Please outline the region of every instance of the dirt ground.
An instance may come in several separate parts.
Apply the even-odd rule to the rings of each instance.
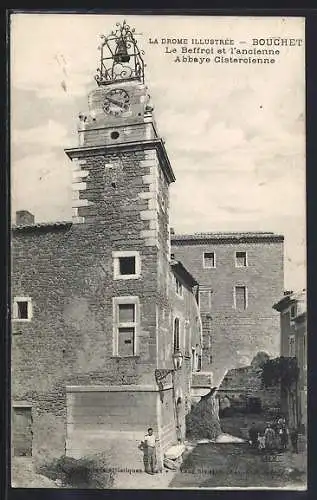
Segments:
[[[11,483],[12,487],[17,488],[57,488],[55,482],[44,476],[40,475],[35,472],[33,463],[32,458],[20,457],[15,457],[12,459],[11,470]]]
[[[196,487],[204,488],[244,487],[306,489],[307,458],[305,438],[300,438],[299,443],[299,454],[292,453],[290,446],[285,453],[273,452],[261,452],[250,447],[248,443],[234,443],[216,444],[212,443],[197,445],[187,457],[183,463],[182,470],[177,473],[172,480],[169,487],[176,488]],[[270,420],[265,414],[236,414],[221,419],[222,432],[246,439],[248,435],[248,429],[253,421],[256,425],[263,426]]]
[[[121,472],[117,473],[112,488],[119,489],[137,489],[206,488],[247,487],[301,489],[306,489],[306,478],[307,464],[305,439],[301,438],[299,442],[299,453],[295,454],[289,449],[283,453],[274,452],[270,453],[252,449],[247,442],[239,443],[213,443],[199,444],[191,443],[191,449],[184,460],[181,470],[177,471],[164,470],[163,473],[151,475],[142,472],[136,473]],[[35,473],[31,458],[18,457],[13,460],[11,471],[12,487],[49,488],[57,488],[56,483],[46,477]],[[241,414],[223,418],[221,422],[223,432],[236,436],[245,438],[248,427],[251,423],[262,424],[266,422],[265,415],[245,415]]]
[[[251,448],[247,443],[221,444],[210,444],[196,445],[196,447],[183,463],[182,470],[175,475],[169,486],[173,488],[200,487],[204,488],[227,487],[262,487],[300,489],[304,489],[306,482],[306,457],[302,454],[298,454],[296,464],[290,451],[283,456],[263,453]]]

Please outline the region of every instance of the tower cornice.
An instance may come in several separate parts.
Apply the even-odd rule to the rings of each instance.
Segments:
[[[176,179],[168,157],[164,143],[162,139],[159,138],[155,139],[140,141],[127,142],[119,144],[113,144],[81,147],[65,149],[65,152],[71,160],[84,158],[90,156],[97,156],[104,153],[111,153],[133,151],[145,151],[153,149],[156,149],[159,158],[162,166],[163,171],[166,176],[169,183],[174,182]]]

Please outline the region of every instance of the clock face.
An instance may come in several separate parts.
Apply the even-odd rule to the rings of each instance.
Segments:
[[[103,104],[103,108],[106,113],[112,115],[117,116],[129,110],[130,103],[129,94],[123,89],[112,89],[106,94],[105,99]]]

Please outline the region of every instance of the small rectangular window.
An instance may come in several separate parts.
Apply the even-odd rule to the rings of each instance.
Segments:
[[[206,268],[215,268],[216,266],[216,262],[215,253],[213,252],[204,252],[203,257],[203,267]]]
[[[135,259],[134,255],[129,257],[119,257],[119,264],[120,274],[123,275],[131,275],[135,274]]]
[[[211,354],[209,357],[209,364],[212,364],[213,360],[213,358]]]
[[[12,316],[13,320],[20,321],[30,321],[32,318],[32,305],[31,298],[29,297],[15,297],[13,303],[13,314]]]
[[[113,257],[114,275],[114,279],[136,279],[140,277],[141,273],[141,269],[140,256],[138,251],[116,251],[112,253]]]
[[[247,267],[247,255],[245,251],[237,251],[236,254],[236,258],[235,262],[236,267]]]
[[[28,319],[28,302],[26,301],[18,301],[17,303],[18,315],[18,319]]]
[[[247,307],[247,290],[245,286],[236,286],[234,290],[234,305],[236,309],[241,310],[245,310]]]

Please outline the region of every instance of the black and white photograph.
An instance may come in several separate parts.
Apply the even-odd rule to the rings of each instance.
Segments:
[[[12,488],[109,489],[262,489],[307,490],[307,359],[305,89],[305,18],[293,16],[127,14],[43,12],[10,12],[10,171],[11,175],[10,394],[10,471]]]

